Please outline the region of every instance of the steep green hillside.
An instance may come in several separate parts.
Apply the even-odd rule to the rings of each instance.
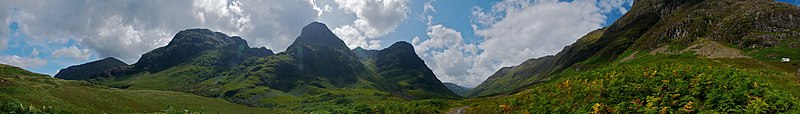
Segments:
[[[396,90],[392,90],[393,94],[402,98],[409,99],[447,98],[460,98],[452,92],[438,79],[437,79],[432,70],[431,71],[420,57],[416,53],[412,45],[407,42],[401,41],[393,44],[389,47],[382,50],[377,51],[373,58],[363,58],[365,64],[374,65],[372,69],[376,70],[381,77],[396,86]]]
[[[750,64],[759,61],[751,59],[718,59],[700,58],[690,53],[675,55],[669,55],[659,54],[655,55],[641,54],[639,58],[615,65],[609,65],[586,71],[578,71],[570,69],[556,75],[554,79],[526,87],[524,91],[506,96],[487,98],[481,98],[465,101],[469,113],[529,112],[587,113],[743,113],[775,113],[780,112],[799,113],[800,102],[797,96],[800,96],[800,77],[793,73],[784,72],[768,64]]]
[[[27,71],[16,67],[4,65],[0,65],[0,99],[0,112],[30,112],[65,113],[87,113],[120,112],[128,113],[137,112],[182,112],[185,110],[193,112],[214,112],[237,113],[254,113],[268,111],[264,109],[253,108],[228,102],[222,99],[209,98],[186,93],[164,91],[144,90],[131,90],[117,89],[93,85],[85,82],[56,79],[45,75],[33,73]]]
[[[490,82],[480,85],[467,95],[472,96],[483,96],[514,91],[523,86],[535,83],[569,67],[573,67],[580,71],[589,70],[601,66],[612,64],[614,60],[625,61],[635,58],[638,53],[658,53],[673,54],[690,51],[694,52],[704,58],[754,58],[768,64],[776,65],[788,72],[795,72],[798,67],[781,65],[778,61],[781,57],[788,57],[797,58],[798,42],[800,38],[800,25],[796,19],[800,18],[800,8],[789,4],[767,0],[675,0],[671,1],[651,0],[639,0],[634,3],[631,10],[607,28],[602,35],[590,43],[583,43],[579,41],[563,50],[551,58],[547,57],[539,58],[531,65],[522,65],[529,67],[527,71],[512,81],[524,80],[510,85],[494,85]],[[723,49],[727,51],[720,51],[715,49]],[[583,39],[593,35],[586,35]]]
[[[585,52],[591,49],[591,48],[604,33],[606,29],[602,28],[591,32],[581,38],[573,44],[564,48],[565,49],[554,56],[548,56],[527,60],[518,66],[512,67],[506,67],[502,68],[492,75],[486,80],[473,89],[467,92],[465,96],[474,97],[487,96],[510,92],[522,87],[536,83],[541,81],[545,81],[550,78],[549,76],[560,71],[565,68],[570,66],[583,58],[591,55],[591,52]],[[576,67],[582,68],[583,67],[591,67],[587,66],[576,65]]]
[[[779,63],[780,57],[797,58],[800,24],[795,20],[800,12],[800,8],[789,4],[776,2],[769,0],[678,0],[672,1],[650,0],[640,0],[635,2],[631,10],[613,24],[600,37],[591,37],[591,33],[554,56],[533,59],[511,69],[502,69],[478,87],[491,88],[480,91],[472,90],[474,96],[499,95],[494,97],[478,98],[462,101],[467,106],[466,111],[472,113],[529,112],[586,113],[781,113],[798,113],[800,90],[800,67],[797,62]],[[519,79],[513,76],[521,66],[526,66],[530,69],[540,69],[555,68],[555,72],[539,71],[524,73]],[[480,92],[496,90],[503,87],[519,87],[485,94]],[[508,85],[501,84],[518,80],[536,80],[522,84],[512,82]],[[596,40],[585,40],[588,38],[596,38]]]

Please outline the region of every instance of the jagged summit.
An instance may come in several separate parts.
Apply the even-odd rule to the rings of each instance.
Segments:
[[[211,44],[214,46],[218,46],[227,45],[231,44],[242,45],[249,48],[245,40],[238,36],[234,36],[232,37],[220,32],[215,32],[208,29],[197,29],[189,29],[181,31],[175,35],[168,45],[190,44],[199,43]]]
[[[296,39],[292,45],[287,48],[287,51],[295,49],[300,45],[313,46],[313,47],[324,46],[329,46],[334,49],[344,49],[349,50],[343,40],[342,40],[331,31],[325,24],[318,22],[313,22],[303,27],[301,34]]]
[[[270,55],[274,52],[265,48],[250,48],[246,41],[240,37],[236,36],[232,36],[232,37],[220,32],[216,32],[206,29],[188,29],[179,32],[175,35],[168,45],[156,49],[142,55],[141,59],[133,65],[135,70],[145,70],[153,72],[160,71],[175,66],[188,64],[192,64],[208,66],[233,66],[238,64],[244,58],[251,56],[261,56]],[[196,58],[211,58],[218,59],[213,61],[196,59]],[[215,53],[223,53],[221,54],[213,54]]]

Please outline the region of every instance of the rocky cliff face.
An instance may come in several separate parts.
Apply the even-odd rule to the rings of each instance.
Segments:
[[[133,64],[133,69],[139,71],[157,72],[174,66],[190,64],[194,65],[215,66],[223,66],[232,67],[239,64],[245,57],[257,56],[264,56],[274,54],[271,50],[264,48],[250,48],[246,41],[237,36],[231,37],[225,34],[218,32],[214,32],[207,29],[187,29],[176,34],[167,46],[161,47],[144,54],[137,63]]]
[[[355,53],[349,50],[341,39],[330,31],[326,25],[318,22],[314,22],[304,27],[302,31],[293,44],[288,47],[286,53],[294,58],[298,72],[302,73],[302,77],[312,78],[319,77],[326,79],[332,84],[337,87],[343,87],[349,84],[354,84],[357,80],[371,77],[375,73],[370,73],[367,69],[358,59]]]

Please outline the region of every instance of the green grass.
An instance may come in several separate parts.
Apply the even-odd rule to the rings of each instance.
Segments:
[[[175,110],[201,112],[249,113],[264,112],[268,109],[254,108],[228,102],[222,99],[204,97],[186,93],[165,91],[147,90],[133,90],[117,89],[93,85],[86,82],[64,80],[41,76],[30,76],[22,74],[14,76],[10,75],[0,75],[0,93],[0,101],[5,104],[21,105],[16,107],[10,105],[6,105],[2,107],[5,111],[34,111],[31,113],[42,112],[50,112],[97,113],[120,112],[124,113],[159,112],[169,112],[168,109]],[[28,109],[23,110],[19,107],[27,107]]]
[[[793,48],[785,45],[781,45],[781,46],[765,48],[748,48],[744,50],[746,52],[751,56],[756,59],[763,61],[772,62],[779,62],[782,57],[789,57],[796,60],[800,59],[800,48]]]
[[[769,67],[760,67],[756,60],[735,60],[695,58],[689,53],[674,55],[648,55],[621,64],[602,67],[588,71],[579,72],[571,69],[566,70],[556,76],[558,78],[528,87],[525,91],[511,95],[480,99],[474,99],[462,101],[465,106],[471,106],[467,110],[471,113],[530,112],[587,113],[593,112],[606,113],[657,113],[662,112],[685,113],[770,113],[783,112],[798,113],[799,102],[796,96],[800,96],[800,80],[794,73],[786,72]]]
[[[13,66],[6,65],[0,64],[0,75],[13,76],[47,76],[47,75],[35,73],[29,71]]]
[[[748,55],[756,59],[775,67],[784,71],[791,72],[797,72],[800,67],[800,52],[800,48],[788,45],[793,43],[800,44],[800,40],[794,40],[796,41],[786,41],[786,42],[774,47],[758,48],[745,48],[743,51]],[[781,62],[781,57],[788,57],[794,60],[789,63],[785,63]],[[800,38],[800,37],[795,37],[796,39]]]

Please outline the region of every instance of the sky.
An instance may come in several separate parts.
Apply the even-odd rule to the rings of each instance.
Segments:
[[[135,63],[142,54],[167,44],[176,33],[182,30],[194,28],[205,28],[244,38],[252,47],[264,47],[279,52],[284,51],[300,33],[302,27],[314,21],[323,22],[351,48],[383,49],[398,41],[411,42],[415,47],[415,51],[442,82],[450,82],[469,87],[476,86],[501,67],[517,65],[528,59],[554,54],[589,32],[609,25],[630,9],[633,0],[146,0],[0,0],[0,63],[17,66],[34,72],[52,75],[64,68],[113,56],[129,64]],[[800,5],[800,0],[778,0],[796,5]]]

